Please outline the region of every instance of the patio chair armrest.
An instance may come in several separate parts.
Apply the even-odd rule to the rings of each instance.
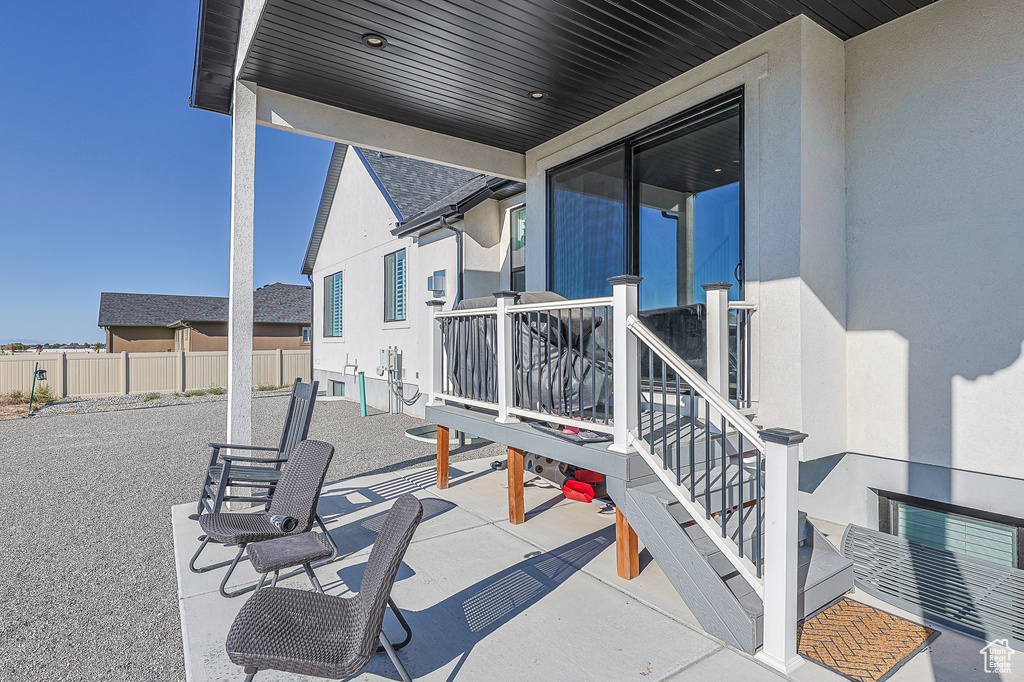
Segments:
[[[251,450],[258,451],[268,451],[277,452],[278,448],[274,447],[230,444],[218,443],[210,443],[209,446],[217,450],[226,449]]]
[[[250,457],[239,455],[221,455],[221,459],[228,462],[243,462],[266,463],[279,463],[288,462],[287,458],[262,458]]]

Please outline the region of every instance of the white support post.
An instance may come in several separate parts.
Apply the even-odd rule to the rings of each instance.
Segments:
[[[253,368],[253,273],[256,118],[257,94],[255,85],[244,81],[236,80],[234,86],[232,121],[232,181],[229,302],[228,321],[228,373],[227,442],[242,445],[251,445]]]
[[[636,337],[628,331],[627,322],[630,315],[638,315],[638,288],[642,278],[635,276],[623,275],[608,279],[613,288],[613,319],[612,323],[613,349],[613,385],[612,389],[613,411],[613,442],[609,449],[626,454],[630,448],[630,434],[636,431],[639,415],[638,391],[639,383],[639,373],[637,351],[638,343]]]
[[[514,303],[519,294],[513,291],[502,291],[494,294],[496,299],[496,330],[498,335],[496,340],[497,390],[498,413],[495,421],[502,424],[517,423],[519,419],[508,414],[508,408],[513,405],[514,382],[513,377],[514,367],[513,344],[513,327],[511,317],[508,313],[508,307]]]
[[[440,405],[441,401],[437,398],[437,394],[442,392],[443,380],[442,374],[443,370],[443,339],[440,322],[436,316],[442,309],[445,302],[435,299],[426,302],[430,309],[430,329],[429,340],[430,367],[428,401],[429,405]]]
[[[706,357],[707,381],[724,397],[729,400],[729,357],[728,292],[732,285],[728,283],[721,282],[701,285],[706,293],[707,308],[706,325]]]
[[[763,646],[757,657],[774,668],[787,675],[802,664],[804,660],[797,654],[798,482],[800,452],[805,434],[789,429],[774,428],[760,431],[759,435],[765,443],[765,531],[763,625]]]

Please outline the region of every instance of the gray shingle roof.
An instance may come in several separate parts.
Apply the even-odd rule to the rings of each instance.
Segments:
[[[407,220],[450,196],[465,194],[465,190],[469,185],[475,191],[488,181],[489,177],[468,171],[409,158],[358,148],[354,148],[397,213],[399,221]],[[311,275],[333,201],[347,149],[346,145],[336,144],[325,182],[320,204],[301,271],[302,275]]]
[[[191,322],[226,322],[228,315],[228,297],[217,297],[101,292],[98,326],[166,326],[178,321]],[[309,286],[275,283],[257,289],[254,293],[254,323],[309,324],[311,319],[311,292]]]
[[[475,173],[446,166],[369,150],[359,150],[368,165],[389,194],[391,199],[400,212],[399,220],[406,220],[426,207],[458,189],[479,175]]]

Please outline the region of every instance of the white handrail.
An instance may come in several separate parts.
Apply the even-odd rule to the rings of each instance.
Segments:
[[[687,363],[655,335],[636,316],[630,315],[626,323],[629,330],[648,345],[659,357],[691,386],[715,409],[726,418],[729,423],[761,453],[765,452],[765,444],[761,439],[755,426],[730,402],[716,390]]]
[[[745,310],[756,311],[758,306],[756,302],[752,301],[730,301],[727,307],[731,310]]]
[[[494,403],[466,398],[439,392],[435,394],[437,399],[447,401],[458,403],[473,407],[490,410],[496,410],[498,406],[497,403]]]
[[[721,527],[707,519],[704,510],[690,500],[680,489],[674,480],[651,453],[646,442],[635,436],[631,436],[631,444],[682,506],[690,515],[694,521],[714,543],[721,552],[745,579],[763,600],[764,594],[763,580],[757,577],[753,569],[753,565],[738,556],[738,549],[732,541],[721,537]],[[743,513],[742,508],[739,513]]]
[[[508,413],[517,416],[535,419],[548,422],[603,434],[611,434],[614,427],[610,424],[607,425],[593,421],[545,413],[533,410],[515,407],[508,407]]]
[[[462,310],[456,310],[436,313],[435,318],[453,318],[464,317],[485,316],[496,315],[497,311],[497,307],[486,307],[482,308],[478,308]]]
[[[525,304],[517,304],[508,307],[508,313],[519,312],[538,312],[584,308],[593,307],[613,307],[613,297],[597,297],[595,298]]]

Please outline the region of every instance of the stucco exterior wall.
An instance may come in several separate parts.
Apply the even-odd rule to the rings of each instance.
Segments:
[[[1024,10],[1019,0],[944,0],[853,39],[845,44],[846,86],[848,333],[848,450],[905,463],[903,469],[930,465],[948,473],[897,482],[908,493],[987,509],[984,490],[962,483],[944,468],[979,471],[997,477],[1024,478],[1024,462],[1013,447],[1024,435],[1024,319],[1018,302],[1024,286],[1024,37]]]
[[[823,456],[845,451],[845,278],[844,213],[843,42],[804,17],[797,17],[527,153],[527,225],[545,225],[546,170],[623,138],[737,87],[744,87],[745,222],[745,298],[758,304],[754,351],[758,371],[753,382],[762,424],[803,430],[811,435],[805,445],[809,457]],[[527,288],[545,288],[547,238],[535,228],[527,242]]]
[[[418,390],[425,393],[429,376],[429,309],[424,303],[434,297],[426,288],[427,278],[439,269],[446,272],[445,310],[450,310],[456,296],[457,254],[455,235],[449,230],[436,230],[418,238],[397,238],[389,234],[397,219],[357,154],[346,155],[331,211],[314,267],[314,371],[324,390],[330,391],[329,380],[346,382],[345,398],[359,400],[356,372],[364,372],[368,404],[376,409],[389,410],[387,382],[376,374],[380,350],[396,345],[402,353],[405,396],[410,399]],[[503,259],[503,207],[496,201],[489,199],[466,213],[464,221],[457,226],[464,230],[464,298],[488,295],[501,288],[499,274]],[[407,279],[406,321],[384,323],[384,256],[405,247],[406,251]],[[343,338],[324,337],[324,277],[343,271]],[[421,417],[426,399],[425,394],[412,405],[400,407],[405,412]],[[358,366],[344,371],[346,360]]]
[[[163,352],[175,350],[174,329],[163,327],[112,327],[108,332],[108,342],[106,352]],[[310,345],[301,343],[301,328],[306,325],[292,324],[255,324],[254,330],[253,350],[289,350],[308,349]],[[227,349],[227,323],[195,323],[186,332],[191,341],[189,351],[222,351]]]
[[[105,351],[109,353],[130,352],[162,352],[174,350],[174,330],[166,327],[136,327],[121,326],[108,328],[108,335]]]

